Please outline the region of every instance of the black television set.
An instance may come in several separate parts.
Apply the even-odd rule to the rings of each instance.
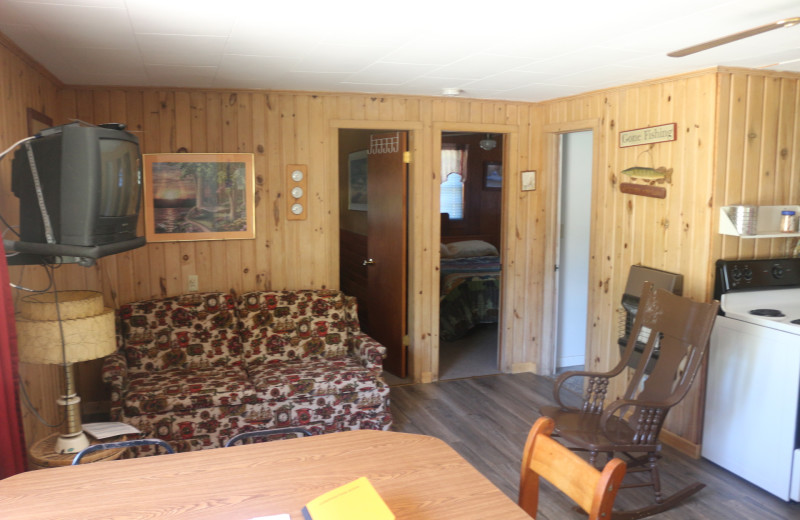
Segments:
[[[142,194],[141,156],[137,137],[124,130],[124,125],[108,124],[97,126],[76,122],[43,130],[16,150],[12,163],[12,190],[19,200],[20,240],[11,247],[21,253],[65,258],[91,265],[94,259],[140,247],[146,243],[144,237],[137,237],[137,226]],[[44,217],[45,212],[49,218],[49,230]],[[34,170],[39,181],[37,188]]]

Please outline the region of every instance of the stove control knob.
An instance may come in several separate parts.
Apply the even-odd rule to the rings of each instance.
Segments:
[[[742,276],[742,272],[740,271],[738,267],[733,267],[732,271],[731,272],[731,277],[734,285],[738,284],[741,280]]]
[[[777,264],[773,266],[772,271],[772,275],[775,279],[779,279],[783,277],[784,273],[784,271],[781,265]]]
[[[752,281],[753,276],[753,272],[751,268],[746,266],[743,271],[743,277],[745,282],[749,282]]]

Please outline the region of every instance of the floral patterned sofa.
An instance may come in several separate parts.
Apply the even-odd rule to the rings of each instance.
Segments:
[[[102,379],[111,387],[111,420],[129,423],[142,431],[143,436],[164,439],[179,452],[223,446],[227,439],[243,431],[300,425],[315,434],[352,429],[386,429],[390,428],[389,389],[380,376],[386,348],[359,331],[355,300],[338,291],[311,290],[301,291],[250,292],[237,297],[219,292],[190,294],[122,305],[119,311],[119,351],[105,360]]]

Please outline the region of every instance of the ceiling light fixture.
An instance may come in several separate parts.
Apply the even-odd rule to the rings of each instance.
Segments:
[[[492,138],[490,134],[486,134],[486,138],[481,140],[479,143],[480,148],[486,151],[493,150],[497,145],[497,141]]]
[[[442,91],[442,95],[448,97],[455,97],[461,95],[464,91],[458,88],[443,88]]]

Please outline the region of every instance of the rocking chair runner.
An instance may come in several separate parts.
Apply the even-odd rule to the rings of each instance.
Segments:
[[[628,473],[647,471],[650,475],[649,482],[622,484],[620,488],[653,486],[656,503],[633,511],[614,511],[613,519],[643,518],[670,509],[705,486],[700,483],[693,484],[666,498],[662,496],[657,462],[660,457],[661,444],[658,438],[668,411],[685,397],[697,373],[707,349],[710,334],[719,304],[695,302],[654,287],[649,281],[643,285],[643,292],[628,343],[620,361],[615,368],[606,373],[578,371],[564,373],[555,382],[554,395],[559,407],[543,407],[539,412],[555,421],[555,435],[560,436],[573,450],[589,452],[589,463],[596,464],[597,453],[604,452],[610,458],[617,452],[629,457]],[[622,398],[606,405],[605,401],[610,379],[616,376],[626,377],[624,373],[638,340],[644,343],[644,350]],[[560,390],[565,381],[573,377],[588,377],[581,408],[568,407],[561,401]],[[651,357],[657,361],[647,375],[645,369]]]

